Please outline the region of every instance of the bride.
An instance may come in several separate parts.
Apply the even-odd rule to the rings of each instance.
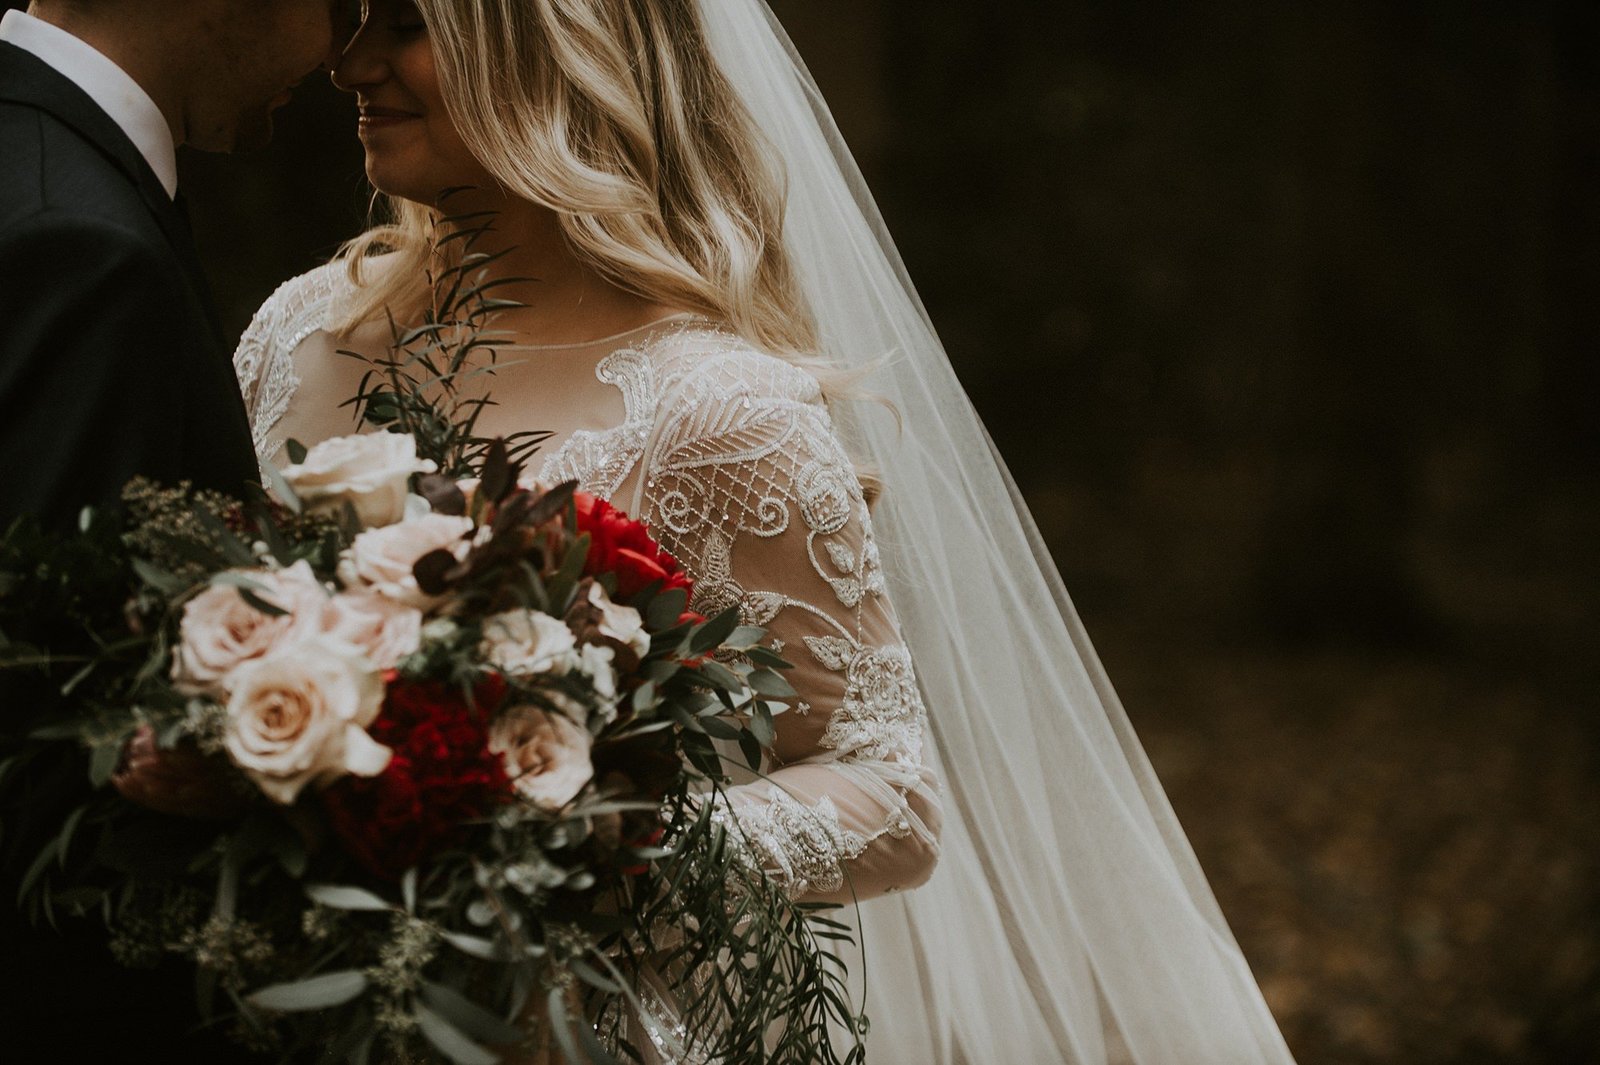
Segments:
[[[389,317],[414,320],[426,304],[437,198],[451,187],[450,212],[494,211],[495,271],[519,306],[495,320],[512,337],[479,385],[494,395],[477,428],[484,435],[549,429],[535,472],[546,483],[570,478],[642,519],[696,577],[696,607],[707,614],[736,604],[795,663],[796,706],[781,717],[765,780],[733,789],[725,816],[767,872],[799,900],[860,904],[871,1063],[1280,1063],[1292,1060],[1012,485],[950,367],[817,91],[761,0],[368,0],[332,77],[358,100],[368,176],[393,213],[328,264],[283,285],[258,312],[235,357],[261,460],[281,463],[288,439],[308,444],[355,430],[348,405],[367,367],[339,350],[383,356]]]

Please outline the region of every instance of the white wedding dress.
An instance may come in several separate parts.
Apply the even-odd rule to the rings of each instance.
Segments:
[[[546,485],[568,480],[640,518],[696,580],[692,607],[709,616],[736,605],[746,623],[767,628],[770,644],[795,665],[788,677],[799,696],[778,718],[764,778],[731,789],[729,811],[754,858],[798,900],[843,902],[917,886],[931,873],[938,853],[939,787],[926,752],[926,713],[889,600],[869,511],[850,459],[836,436],[815,378],[703,320],[685,316],[596,343],[552,348],[502,351],[503,366],[488,387],[504,377],[509,392],[537,382],[541,368],[589,367],[596,389],[613,392],[621,413],[614,425],[574,430],[535,457],[530,467]],[[237,350],[235,364],[262,462],[279,462],[286,439],[308,445],[352,429],[344,394],[328,394],[324,377],[348,362],[328,329],[352,283],[339,262],[287,282],[260,309]],[[522,428],[537,429],[571,412],[531,409],[513,415]]]
[[[787,194],[783,240],[827,356],[897,412],[857,404],[826,411],[813,378],[706,322],[681,320],[588,346],[534,349],[494,379],[501,433],[512,428],[556,431],[539,472],[545,480],[571,477],[642,519],[693,574],[703,610],[734,604],[783,643],[801,701],[781,717],[770,783],[741,786],[731,810],[755,857],[798,898],[878,897],[858,908],[867,959],[854,973],[870,1019],[869,1065],[1291,1065],[1293,1061],[1024,505],[961,386],[821,95],[763,0],[697,0],[710,51],[785,171]],[[275,459],[288,436],[306,443],[352,430],[336,406],[356,391],[326,329],[348,284],[339,265],[290,281],[261,309],[236,358],[262,458]],[[869,465],[887,490],[868,512],[850,460]],[[534,366],[547,395],[518,403],[518,375]],[[662,1063],[686,1062],[660,1041]]]

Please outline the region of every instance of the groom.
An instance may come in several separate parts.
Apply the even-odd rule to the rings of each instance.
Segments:
[[[177,184],[176,144],[218,152],[260,146],[271,135],[272,115],[295,83],[327,61],[333,32],[331,0],[34,0],[27,13],[7,12],[0,33],[0,393],[0,528],[26,513],[57,529],[70,524],[83,504],[111,499],[134,474],[233,491],[256,474],[245,412],[194,247]]]
[[[111,501],[133,475],[236,492],[257,476],[247,417],[192,239],[177,182],[176,146],[225,151],[257,147],[270,139],[273,114],[301,78],[333,62],[335,0],[33,0],[26,14],[12,10],[0,22],[0,531],[24,515],[51,529],[68,529],[84,504]],[[237,1060],[236,1052],[178,1038],[193,1021],[188,985],[167,975],[117,971],[102,943],[24,931],[14,913],[16,862],[44,841],[8,818],[0,844],[7,867],[0,883],[0,1054],[16,1061],[119,1060],[139,1052],[165,1062]],[[36,702],[0,685],[0,733]]]

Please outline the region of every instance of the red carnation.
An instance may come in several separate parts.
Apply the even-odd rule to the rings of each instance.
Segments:
[[[437,851],[463,840],[467,822],[484,817],[509,798],[511,788],[501,759],[488,750],[488,724],[505,691],[504,682],[497,677],[480,685],[469,702],[458,688],[437,683],[391,682],[381,714],[368,730],[374,739],[395,751],[387,770],[373,778],[346,777],[321,794],[331,827],[351,854],[374,875],[392,881]]]
[[[692,592],[692,582],[673,556],[661,548],[641,522],[636,521],[597,497],[579,492],[574,495],[578,532],[590,534],[591,542],[584,572],[587,577],[610,572],[616,576],[616,598],[626,601],[656,582],[661,582],[663,591],[678,588]]]

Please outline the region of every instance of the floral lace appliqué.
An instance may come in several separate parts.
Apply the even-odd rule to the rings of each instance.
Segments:
[[[797,898],[813,891],[834,893],[843,887],[846,879],[842,863],[863,853],[869,841],[864,835],[843,828],[833,800],[825,796],[809,807],[774,785],[766,789],[765,802],[743,806],[733,814],[736,824],[728,827],[731,835],[767,873],[779,882],[791,896]],[[730,813],[722,807],[712,817],[727,827]]]

